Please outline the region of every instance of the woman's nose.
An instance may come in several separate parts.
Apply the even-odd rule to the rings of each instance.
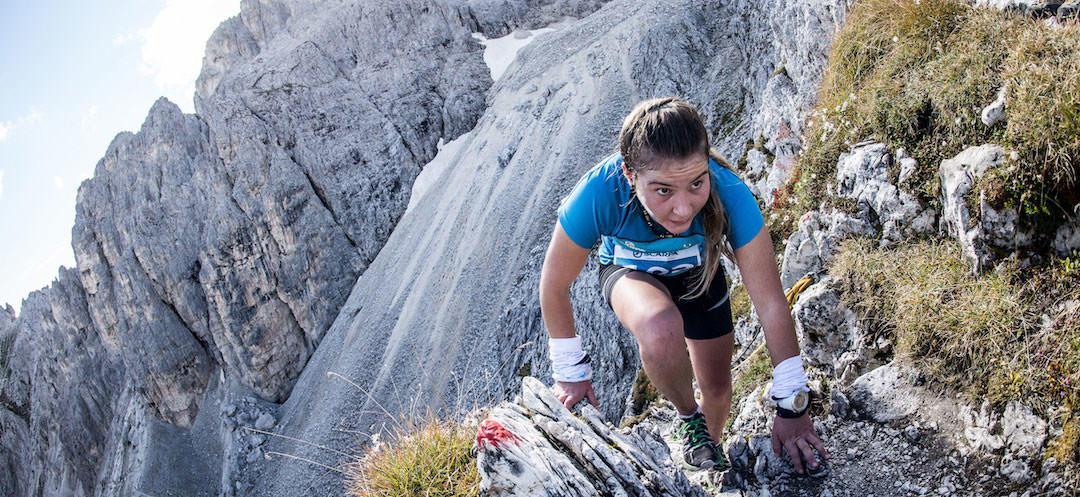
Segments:
[[[673,207],[672,212],[676,217],[683,218],[688,217],[691,212],[692,208],[689,201],[685,198],[681,198],[676,201]]]

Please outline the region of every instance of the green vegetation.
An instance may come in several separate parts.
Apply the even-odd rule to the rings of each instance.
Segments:
[[[1071,439],[1058,439],[1056,448],[1065,445],[1075,451],[1080,432],[1075,413],[1080,412],[1080,312],[1080,271],[1073,259],[1058,260],[1050,266],[1030,268],[1003,267],[993,273],[972,277],[954,242],[919,242],[891,250],[877,248],[873,241],[863,239],[845,241],[829,272],[842,280],[843,301],[857,313],[873,334],[884,335],[894,341],[898,356],[914,363],[931,378],[931,384],[964,392],[973,400],[987,398],[997,405],[1017,399],[1046,417],[1060,416]]]
[[[661,398],[661,395],[649,379],[643,367],[638,369],[630,395],[630,400],[631,404],[630,409],[631,416],[625,417],[619,425],[624,428],[631,427],[650,417],[650,414],[647,409],[649,406]]]
[[[807,126],[803,150],[789,184],[779,191],[773,207],[777,216],[770,225],[775,240],[784,238],[796,227],[799,215],[828,200],[826,186],[833,180],[837,158],[856,142],[870,137],[885,142],[893,150],[903,147],[920,165],[907,186],[933,204],[939,189],[936,173],[941,160],[952,157],[969,146],[995,142],[1016,153],[998,173],[986,176],[983,184],[993,204],[1019,207],[1027,222],[1043,231],[1059,223],[1060,218],[1080,197],[1076,179],[1080,158],[1080,73],[1080,26],[1053,27],[1019,15],[988,9],[975,9],[954,0],[861,0],[850,10],[846,23],[834,41],[819,93],[819,102]],[[981,109],[992,102],[1003,85],[1007,96],[1007,121],[988,128],[980,120]]]
[[[737,321],[740,317],[749,316],[752,310],[750,299],[746,289],[745,285],[739,284],[732,287],[729,292],[730,305],[733,321]]]
[[[732,387],[732,408],[737,408],[742,400],[756,388],[764,385],[772,379],[772,368],[767,349],[763,344],[756,349],[751,354],[743,363],[742,370],[735,375]],[[725,430],[729,430],[737,413],[733,413],[727,418]]]
[[[477,427],[429,418],[421,423],[409,423],[398,431],[389,445],[369,451],[365,456],[347,468],[349,479],[347,486],[349,495],[359,497],[395,497],[409,495],[436,497],[474,497],[479,495],[480,477],[472,450]]]

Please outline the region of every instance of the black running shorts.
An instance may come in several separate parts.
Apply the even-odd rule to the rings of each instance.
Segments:
[[[721,266],[707,291],[703,296],[688,300],[679,298],[688,294],[695,281],[698,270],[690,270],[675,276],[664,276],[651,274],[611,264],[602,264],[598,273],[601,294],[611,308],[611,293],[615,283],[619,278],[631,272],[641,272],[654,278],[667,288],[683,318],[685,338],[702,340],[720,337],[733,332],[733,322],[725,274]]]

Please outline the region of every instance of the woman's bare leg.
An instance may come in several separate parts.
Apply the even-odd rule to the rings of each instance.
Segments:
[[[641,359],[648,378],[658,391],[674,405],[680,414],[687,415],[693,413],[697,405],[693,390],[693,371],[685,342],[682,317],[666,288],[652,276],[639,272],[633,272],[620,277],[615,283],[611,291],[612,306],[618,318],[634,335],[638,342]]]
[[[718,444],[722,444],[723,429],[731,408],[732,396],[730,367],[733,349],[733,333],[721,337],[703,340],[685,339],[699,388],[702,394],[701,409],[705,415],[711,436]]]

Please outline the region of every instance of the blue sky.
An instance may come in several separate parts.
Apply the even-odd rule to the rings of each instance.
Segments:
[[[7,302],[18,309],[28,292],[50,285],[61,265],[74,268],[75,262],[70,243],[78,184],[92,174],[94,167],[117,132],[138,130],[152,103],[163,94],[187,112],[193,112],[192,95],[206,40],[221,21],[240,12],[238,0],[219,1],[201,0],[113,0],[89,2],[25,1],[0,0],[0,154],[0,306]]]

